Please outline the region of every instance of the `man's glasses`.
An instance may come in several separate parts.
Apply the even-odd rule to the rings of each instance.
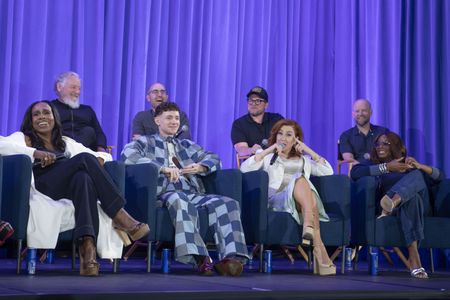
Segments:
[[[162,90],[158,90],[154,89],[156,90],[151,90],[150,93],[155,95],[159,94],[164,95],[166,94],[166,90],[160,89]]]
[[[247,103],[254,105],[258,105],[266,101],[262,99],[251,99],[247,101],[249,102]]]
[[[383,146],[386,147],[390,146],[391,144],[392,143],[386,141],[384,142],[379,142],[375,143],[375,147],[378,148]]]

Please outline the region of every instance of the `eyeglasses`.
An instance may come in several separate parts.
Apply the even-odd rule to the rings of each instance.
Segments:
[[[251,99],[247,101],[249,102],[247,103],[254,105],[258,105],[264,102],[266,102],[265,100],[261,99]]]
[[[159,94],[164,95],[166,94],[166,90],[160,89],[162,90],[151,90],[149,93],[156,95]]]
[[[378,148],[383,146],[386,147],[390,146],[391,144],[392,143],[386,141],[384,142],[379,142],[375,143],[375,148]]]

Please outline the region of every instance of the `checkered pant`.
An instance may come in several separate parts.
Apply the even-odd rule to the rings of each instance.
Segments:
[[[192,194],[187,194],[183,192],[175,192],[171,191],[160,195],[159,198],[165,206],[167,206],[175,228],[175,258],[178,262],[195,264],[194,255],[208,256],[209,255],[204,242],[199,233],[199,224],[197,207],[206,207],[208,211],[209,226],[213,226],[214,230],[214,238],[219,255],[219,259],[229,256],[240,256],[248,258],[248,255],[240,217],[240,209],[239,204],[236,200],[223,196],[218,195]]]

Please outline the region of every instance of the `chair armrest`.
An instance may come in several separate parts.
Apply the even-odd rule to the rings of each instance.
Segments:
[[[434,205],[435,209],[435,216],[442,217],[450,217],[450,179],[444,179],[444,180],[440,182],[438,188]]]
[[[359,178],[356,182],[352,182],[351,207],[351,239],[353,243],[360,244],[373,243],[375,240],[376,204],[375,202],[377,185],[375,178],[370,176]]]
[[[265,243],[267,237],[268,215],[268,174],[264,171],[259,170],[245,173],[242,173],[242,209],[241,218],[247,243]]]
[[[341,174],[342,165],[348,165],[347,168],[347,176],[350,177],[352,166],[353,168],[353,162],[344,160],[338,160],[337,163],[337,174]]]
[[[125,193],[125,165],[123,162],[119,161],[112,161],[110,162],[106,162],[104,166],[105,169],[108,173],[123,196]]]
[[[350,220],[350,207],[351,197],[350,180],[347,176],[343,175],[332,175],[328,176],[311,177],[311,181],[314,185],[320,196],[326,212],[334,215],[341,219]]]
[[[240,171],[236,169],[227,169],[223,170],[219,170],[208,175],[202,178],[203,183],[208,194],[216,194],[226,196],[231,198],[241,203],[242,195],[242,176]]]
[[[146,163],[147,164],[125,165],[125,197],[127,201],[125,206],[128,212],[136,219],[149,225],[151,229],[150,233],[147,237],[147,240],[155,240],[156,205],[157,197],[156,197],[158,178],[158,173],[159,171],[156,166]]]
[[[25,239],[28,221],[29,211],[29,202],[32,167],[31,161],[29,157],[25,155],[12,155],[3,157],[2,202],[1,203],[1,218],[9,222],[13,227],[15,231],[13,237],[16,239]]]
[[[330,217],[332,219],[342,221],[342,231],[344,234],[344,244],[348,244],[350,240],[351,226],[351,189],[349,176],[341,175],[332,175],[328,176],[311,177],[311,181],[314,185],[320,196],[326,212]]]

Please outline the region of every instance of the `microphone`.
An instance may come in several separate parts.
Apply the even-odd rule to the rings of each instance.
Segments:
[[[261,146],[264,150],[267,146],[268,144],[268,139],[263,139],[261,142]]]
[[[189,126],[185,124],[185,125],[182,126],[179,130],[174,136],[174,138],[178,138],[183,132],[187,132],[189,130]]]
[[[55,158],[55,161],[65,158],[70,158],[71,156],[71,155],[70,151],[66,151],[63,153],[57,154]],[[41,164],[41,159],[37,160],[35,160],[34,164],[33,162],[33,167]]]
[[[181,164],[177,158],[178,157],[173,156],[172,159],[172,161],[178,169],[181,169],[179,170],[183,169],[182,165]]]
[[[270,165],[274,165],[272,164],[275,162],[278,157],[278,152],[275,152],[272,157],[270,161]],[[279,146],[283,149],[287,146],[284,144],[279,144]]]

